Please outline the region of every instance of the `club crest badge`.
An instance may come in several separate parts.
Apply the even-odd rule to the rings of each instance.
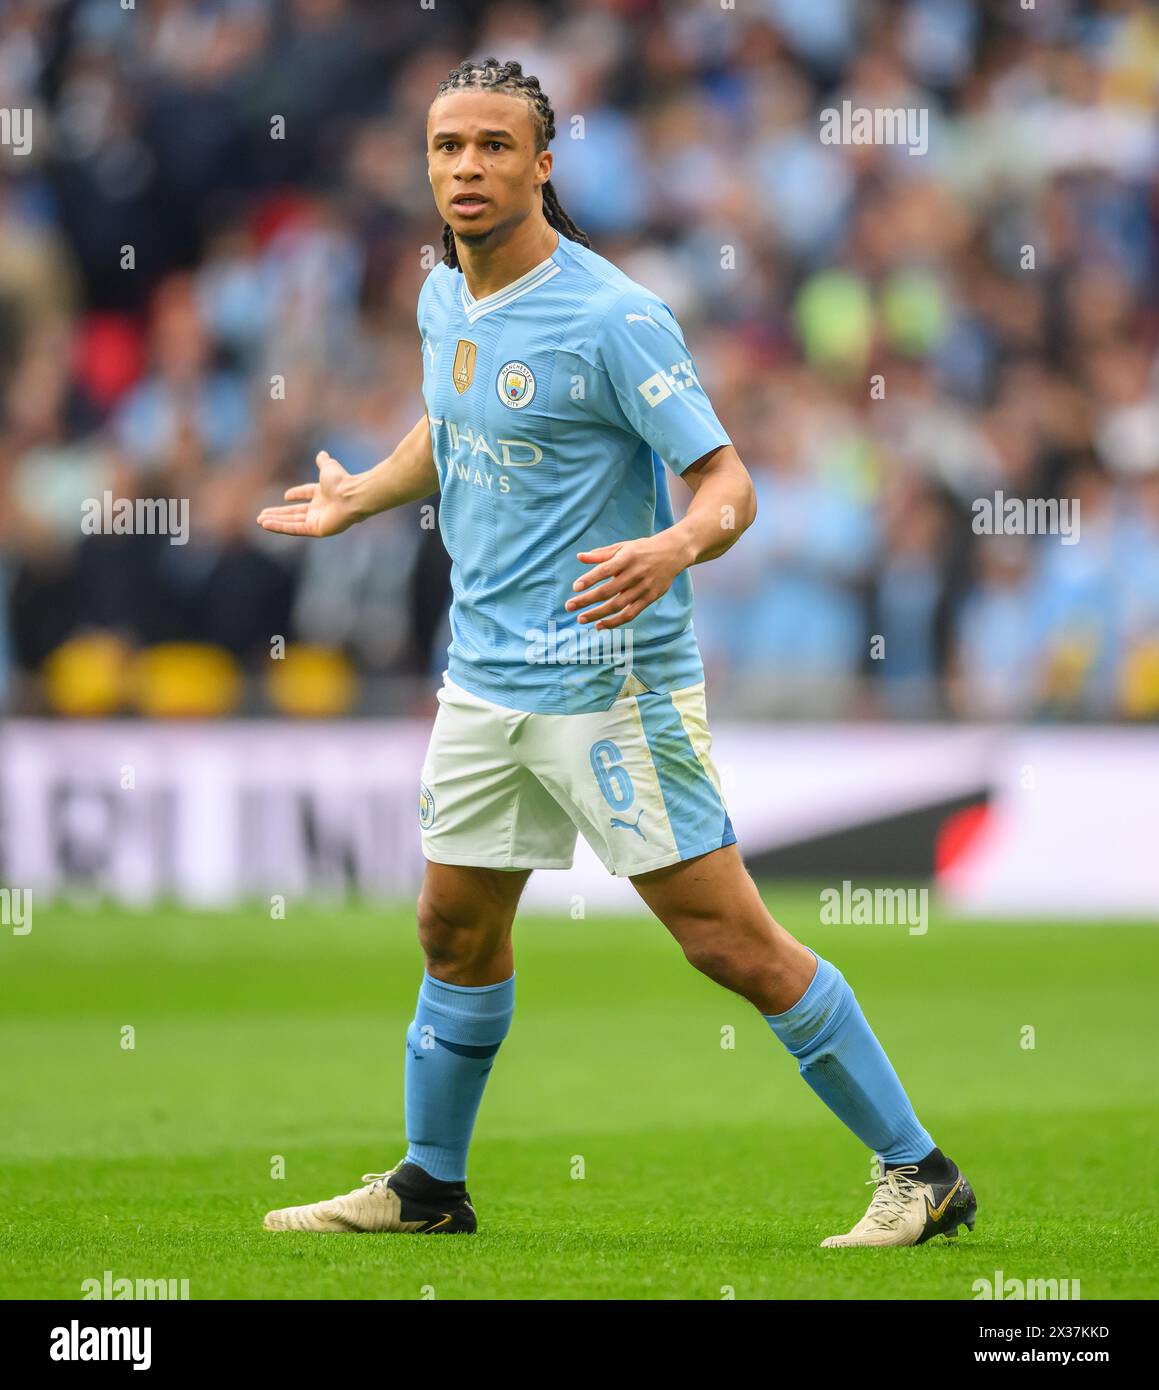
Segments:
[[[476,345],[469,340],[460,339],[457,344],[453,367],[453,383],[457,392],[461,395],[469,388],[473,380],[477,353]]]
[[[435,820],[436,810],[434,798],[428,787],[420,782],[419,813],[420,826],[425,829],[429,829]]]
[[[518,361],[507,362],[500,370],[496,382],[499,398],[511,409],[522,409],[530,403],[534,396],[536,388],[536,382],[532,371],[525,363]]]

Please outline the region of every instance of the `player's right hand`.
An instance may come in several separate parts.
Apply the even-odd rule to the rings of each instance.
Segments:
[[[291,505],[268,507],[262,510],[256,518],[258,524],[268,531],[297,536],[324,537],[339,534],[362,518],[349,499],[349,489],[352,477],[337,460],[324,451],[319,451],[315,461],[319,471],[319,481],[293,486],[284,493],[285,501]]]

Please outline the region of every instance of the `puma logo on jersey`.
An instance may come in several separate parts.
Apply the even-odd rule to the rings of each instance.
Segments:
[[[625,322],[646,322],[658,327],[661,326],[658,321],[651,317],[650,308],[643,314],[631,313],[625,314]]]
[[[634,822],[618,817],[611,817],[611,828],[622,828],[634,831],[641,839],[646,841],[646,837],[639,827],[640,821],[644,812],[642,808]]]

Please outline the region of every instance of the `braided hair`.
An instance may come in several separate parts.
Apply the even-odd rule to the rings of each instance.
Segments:
[[[525,98],[530,106],[535,133],[536,154],[545,150],[555,135],[554,112],[536,77],[524,74],[519,61],[499,62],[495,57],[488,57],[478,64],[465,60],[452,70],[437,89],[436,98],[461,90],[490,90]],[[549,179],[542,187],[543,210],[546,221],[562,235],[586,247],[591,245],[588,236],[574,224],[561,205]],[[459,264],[453,231],[448,223],[444,223],[442,235],[444,250],[443,263],[458,270]]]

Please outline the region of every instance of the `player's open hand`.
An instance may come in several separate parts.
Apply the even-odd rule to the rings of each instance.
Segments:
[[[319,451],[315,461],[319,471],[319,481],[293,486],[284,493],[285,501],[291,505],[268,507],[262,510],[256,520],[267,531],[297,536],[324,537],[342,533],[362,517],[349,500],[349,488],[352,477],[337,460],[324,451]]]
[[[617,543],[578,553],[579,561],[596,565],[572,584],[576,594],[564,604],[567,611],[589,608],[577,618],[580,624],[594,622],[597,629],[614,628],[631,621],[645,608],[666,593],[677,575],[688,566],[689,558],[671,531],[663,531],[653,536]]]

